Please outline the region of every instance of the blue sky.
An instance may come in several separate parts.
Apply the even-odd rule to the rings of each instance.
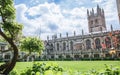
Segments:
[[[110,29],[110,26],[112,23],[114,30],[120,29],[120,25],[119,25],[117,13],[116,0],[15,0],[15,5],[16,11],[17,21],[23,24],[24,25],[23,34],[26,36],[35,36],[42,35],[40,36],[44,41],[48,36],[53,37],[51,36],[55,34],[59,35],[61,32],[63,37],[65,37],[66,32],[68,32],[69,36],[72,36],[74,31],[76,31],[76,34],[78,35],[82,34],[81,33],[82,28],[87,35],[88,33],[87,15],[86,13],[87,9],[91,10],[93,8],[95,11],[96,9],[96,7],[98,3],[100,7],[104,9],[105,13],[106,21],[107,31],[111,30]]]

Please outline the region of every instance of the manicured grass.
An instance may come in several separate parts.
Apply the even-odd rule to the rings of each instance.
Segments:
[[[104,64],[116,66],[120,68],[120,61],[37,61],[40,62],[47,62],[45,63],[51,62],[49,63],[53,62],[54,64],[54,62],[59,64],[61,66],[67,69],[72,70],[78,70],[82,72],[84,72],[92,69],[99,70],[97,71],[104,69],[105,65]],[[19,73],[25,69],[27,68],[25,67],[31,67],[33,62],[17,62],[16,66],[15,67],[15,68]]]
[[[105,64],[110,65],[116,66],[120,68],[120,61],[65,61],[63,62],[58,62],[60,65],[68,69],[77,70],[78,70],[82,72],[83,72],[93,69],[100,70],[104,68],[105,66]]]

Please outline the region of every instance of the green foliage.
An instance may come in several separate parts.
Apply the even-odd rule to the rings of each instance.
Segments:
[[[16,18],[15,10],[13,2],[13,0],[0,0],[0,15],[2,18],[2,22],[0,24],[0,28],[3,27],[1,28],[5,31],[4,32],[8,37],[14,39],[12,40],[16,40],[21,33],[23,26],[21,24],[17,23],[15,18]]]
[[[17,71],[18,70],[13,69],[15,70],[11,71],[9,75],[19,75]]]
[[[59,64],[53,63],[34,63],[32,67],[28,68],[21,73],[20,75],[61,75],[62,71],[63,73],[63,68],[59,66],[57,65]]]
[[[42,41],[42,40],[39,39],[34,37],[25,37],[27,38],[23,38],[21,41],[21,47],[20,45],[21,50],[26,51],[30,52],[28,53],[35,52],[42,52],[40,51],[44,50],[44,45]]]
[[[0,42],[5,42],[5,39],[4,41],[3,37],[0,36]]]
[[[19,75],[120,75],[120,69],[118,68],[116,68],[112,66],[105,65],[105,68],[102,69],[102,71],[98,70],[92,69],[87,72],[83,72],[83,73],[79,71],[81,70],[76,70],[76,71],[69,69],[66,70],[60,67],[58,64],[54,63],[34,63],[33,66],[34,67],[28,68],[22,73]]]
[[[105,64],[105,73],[104,71],[105,75],[119,75],[120,73],[120,69],[118,68],[113,67],[112,65],[110,66],[109,66]]]
[[[15,10],[13,2],[13,0],[0,0],[0,10],[1,14],[0,15],[3,15],[1,16],[5,17],[5,21],[7,21],[13,19],[14,21],[15,17]]]
[[[0,0],[0,19],[1,17],[0,26],[0,34],[6,41],[7,42],[10,44],[11,48],[11,50],[13,50],[12,54],[13,52],[13,57],[10,61],[10,64],[6,67],[5,67],[0,71],[4,74],[7,74],[11,71],[13,72],[10,73],[14,74],[15,72],[11,70],[14,68],[17,60],[18,54],[18,49],[16,45],[19,41],[19,39],[21,35],[23,26],[21,24],[17,23],[15,13],[14,2],[13,4],[14,0]]]
[[[21,34],[22,26],[23,25],[16,23],[18,22],[5,22],[3,26],[3,28],[5,32],[8,37],[13,38],[13,40],[15,40],[20,36],[17,34]]]
[[[117,71],[114,71],[120,73],[120,61],[38,61],[35,63],[40,63],[44,62],[46,64],[50,64],[54,65],[58,66],[57,65],[63,68],[63,71],[55,74],[55,75],[59,74],[57,75],[70,75],[70,74],[67,74],[71,72],[71,74],[75,75],[90,75],[91,71],[95,72],[93,71],[96,71],[100,73],[98,74],[105,75],[104,72],[105,74],[106,66],[103,64],[107,64],[108,68],[112,69],[113,71],[114,69]],[[20,74],[24,72],[24,74],[25,75],[26,75],[25,73],[27,70],[28,69],[32,69],[33,65],[33,62],[17,62],[16,66],[15,67],[16,71],[17,69],[18,74]],[[27,67],[31,67],[32,68],[27,68]],[[111,65],[113,66],[108,66]],[[2,64],[1,62],[0,64]]]

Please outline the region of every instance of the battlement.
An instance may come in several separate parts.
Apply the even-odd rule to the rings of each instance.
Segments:
[[[106,30],[106,26],[105,19],[104,9],[100,8],[98,4],[97,7],[96,14],[93,8],[92,7],[92,11],[87,10],[88,22],[88,26],[90,34],[92,32],[106,31],[104,30]]]

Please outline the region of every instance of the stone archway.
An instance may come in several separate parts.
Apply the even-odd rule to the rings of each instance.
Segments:
[[[78,55],[74,55],[75,60],[79,60],[80,56]]]
[[[84,58],[89,58],[89,56],[90,55],[86,54],[85,53]]]
[[[71,58],[70,55],[66,55],[66,58],[69,59]]]

